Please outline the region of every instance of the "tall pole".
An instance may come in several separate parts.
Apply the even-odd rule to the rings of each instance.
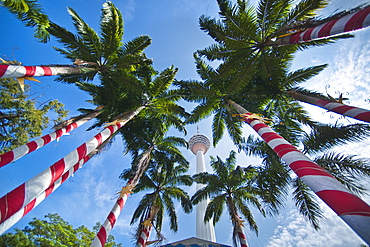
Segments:
[[[207,206],[209,202],[208,198],[197,204],[196,209],[196,237],[201,239],[206,240],[213,242],[216,242],[216,240],[214,228],[210,221],[204,223],[204,217]],[[200,134],[198,129],[198,133],[192,137],[189,141],[189,146],[191,150],[196,156],[196,173],[206,172],[205,164],[204,159],[204,155],[208,150],[210,146],[210,140],[205,136]],[[196,184],[196,189],[198,190],[206,186],[201,184]]]

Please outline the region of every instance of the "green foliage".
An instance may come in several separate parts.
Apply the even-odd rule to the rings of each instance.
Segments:
[[[0,79],[0,144],[1,152],[9,151],[28,142],[32,138],[40,136],[43,130],[49,126],[49,122],[53,118],[54,123],[60,122],[62,118],[67,116],[67,112],[64,108],[64,105],[57,100],[53,100],[40,104],[35,99],[30,99],[27,93],[22,91],[17,81],[13,79]]]
[[[324,216],[316,199],[313,195],[313,193],[307,185],[303,183],[302,179],[296,178],[293,181],[293,185],[294,189],[293,194],[293,199],[299,211],[304,217],[312,226],[316,230],[320,229],[319,223],[324,219]]]
[[[45,220],[42,220],[35,218],[22,230],[16,228],[14,233],[7,233],[0,236],[0,246],[9,247],[34,247],[38,246],[43,247],[49,247],[53,246],[64,247],[75,247],[90,246],[96,233],[83,226],[75,228],[63,219],[57,214],[49,214],[45,216]],[[122,245],[114,242],[114,236],[109,236],[105,246],[114,247],[121,247]],[[98,227],[94,227],[95,231]]]
[[[367,124],[352,124],[347,126],[338,124],[333,125],[327,124],[315,124],[309,133],[305,133],[302,140],[302,143],[304,147],[303,151],[310,154],[321,152],[323,152],[335,146],[343,145],[350,142],[354,142],[363,140],[370,135],[370,126]]]
[[[26,26],[37,27],[34,33],[34,37],[38,38],[42,42],[46,43],[50,39],[50,35],[47,29],[51,25],[47,15],[43,14],[42,11],[41,5],[38,4],[36,0],[0,0],[0,4],[8,8],[10,12],[16,15],[18,19],[22,21]]]
[[[175,160],[168,159],[167,157],[162,157],[162,159],[152,159],[150,167],[151,167],[141,178],[134,190],[135,193],[139,192],[148,191],[149,193],[145,194],[141,200],[132,217],[131,224],[132,224],[138,221],[140,226],[148,216],[153,206],[158,207],[158,214],[152,217],[153,223],[156,229],[157,233],[161,233],[162,225],[166,212],[169,216],[169,223],[171,231],[178,232],[178,219],[174,200],[179,201],[182,209],[186,213],[190,213],[192,210],[192,204],[189,195],[179,186],[191,186],[193,182],[191,176],[183,174],[187,172],[188,168],[178,164],[177,165]],[[129,179],[131,170],[125,170],[121,177]]]
[[[77,33],[75,34],[53,22],[51,22],[48,30],[52,36],[56,38],[58,42],[62,44],[63,48],[53,47],[60,53],[73,62],[77,59],[85,63],[89,67],[96,69],[89,73],[77,75],[64,75],[58,76],[57,80],[69,83],[73,83],[92,80],[98,72],[103,76],[111,77],[110,72],[114,71],[118,72],[121,80],[127,75],[134,72],[138,66],[145,64],[148,65],[152,63],[151,59],[147,59],[143,51],[146,48],[151,44],[151,37],[144,35],[140,36],[124,44],[122,41],[124,32],[123,21],[121,12],[115,6],[112,2],[108,1],[103,4],[101,12],[100,23],[100,33],[91,28],[78,14],[74,9],[67,8]],[[126,83],[129,84],[132,78]]]

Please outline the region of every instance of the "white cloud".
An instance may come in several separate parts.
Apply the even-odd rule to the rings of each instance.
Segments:
[[[317,246],[334,247],[357,246],[363,242],[331,209],[322,203],[320,203],[326,218],[321,225],[321,230],[316,231],[311,227],[308,224],[295,209],[291,209],[284,218],[280,216],[279,225],[275,230],[273,235],[269,240],[267,246],[272,247],[282,247],[280,246],[291,247]]]

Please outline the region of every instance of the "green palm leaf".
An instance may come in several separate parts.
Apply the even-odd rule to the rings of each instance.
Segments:
[[[323,220],[324,216],[318,204],[314,198],[312,193],[310,189],[298,178],[296,178],[293,182],[293,186],[294,190],[293,195],[293,199],[295,203],[298,208],[300,213],[304,216],[306,220],[308,220],[315,230],[319,230],[320,228],[319,223]]]
[[[122,45],[122,39],[124,31],[123,30],[123,22],[122,15],[114,5],[110,1],[103,4],[101,16],[101,21],[100,26],[101,32],[102,56],[107,59],[111,57],[116,54],[119,49]]]
[[[331,148],[335,146],[341,145],[352,142],[363,140],[370,135],[370,126],[365,124],[353,124],[345,126],[341,125],[330,125],[318,124],[312,129],[310,133],[305,133],[302,142],[304,147],[303,151],[307,153],[313,153],[322,152]]]
[[[73,23],[80,37],[84,42],[85,47],[91,55],[93,59],[88,61],[89,62],[97,62],[100,66],[103,62],[99,60],[102,56],[102,44],[100,39],[98,35],[72,8],[67,8],[69,13],[72,17]]]

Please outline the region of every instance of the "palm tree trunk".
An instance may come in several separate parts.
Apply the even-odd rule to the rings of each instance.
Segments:
[[[60,75],[69,74],[82,74],[94,71],[96,71],[96,68],[77,66],[68,66],[64,65],[60,66],[31,66],[11,65],[0,65],[0,78],[18,78],[23,77],[46,76]]]
[[[319,197],[340,217],[368,244],[370,243],[370,206],[358,197],[353,194],[330,174],[311,160],[296,148],[289,143],[283,138],[262,122],[254,118],[248,118],[249,112],[239,105],[232,101],[227,101],[237,112],[243,116],[245,122],[249,124],[262,138],[278,155],[310,188]]]
[[[240,244],[241,247],[248,247],[248,243],[243,229],[241,226],[236,226],[235,228],[235,232],[237,233]]]
[[[2,223],[33,200],[61,177],[65,173],[88,154],[117,131],[120,128],[139,113],[144,107],[144,105],[135,110],[127,112],[126,118],[115,124],[108,127],[88,141],[83,144],[45,170],[8,193],[0,199],[0,224]]]
[[[240,218],[237,213],[237,210],[232,200],[231,196],[228,196],[227,199],[227,203],[231,221],[232,221],[233,227],[233,240],[235,245],[237,245],[236,238],[238,239],[241,247],[248,247],[248,244],[245,233],[244,232],[242,222],[240,219]]]
[[[152,205],[148,214],[146,218],[145,219],[143,226],[142,225],[141,230],[137,244],[137,247],[145,247],[149,243],[148,240],[149,240],[152,228],[152,224],[154,220],[157,215],[159,208],[157,205]],[[149,224],[146,223],[151,223]]]
[[[10,217],[4,222],[0,224],[0,235],[3,233],[19,221],[23,217],[27,214],[34,208],[42,202],[48,196],[53,192],[63,183],[70,177],[89,160],[103,148],[113,137],[112,135],[95,149],[82,159],[76,164],[66,172],[55,182],[50,186],[42,193],[20,210]]]
[[[150,156],[151,152],[154,147],[151,147],[142,155],[138,163],[135,174],[134,174],[133,178],[131,178],[123,189],[119,197],[104,223],[99,230],[92,243],[90,247],[103,247],[105,244],[110,232],[113,228],[117,219],[121,212],[129,194],[130,193],[124,193],[124,191],[133,190],[136,185],[149,164]]]
[[[65,173],[56,181],[44,191],[29,203],[2,223],[0,225],[0,235],[10,228],[15,224],[23,217],[27,214],[44,200],[48,196],[53,192],[65,181],[70,177],[85,163],[89,160],[89,156],[85,156],[84,159],[82,159]]]
[[[275,41],[270,43],[269,45],[279,46],[283,45],[296,44],[318,39],[322,38],[326,38],[332,36],[356,30],[366,27],[370,25],[370,6],[366,7],[358,11],[344,16],[327,22],[312,28],[307,29],[303,31],[297,32],[291,35],[279,38]]]
[[[65,134],[77,128],[100,114],[100,111],[95,111],[86,115],[86,114],[75,120],[63,127],[60,126],[57,130],[47,135],[41,137],[35,140],[14,149],[5,153],[0,155],[0,168],[34,151],[55,140]]]
[[[289,91],[288,94],[296,100],[297,100],[317,106],[333,112],[359,120],[364,121],[370,123],[370,111],[365,109],[355,107],[346,105],[338,102],[332,102],[325,100],[317,98],[300,93],[293,91]]]
[[[130,193],[128,192],[126,193],[121,193],[113,208],[112,209],[104,223],[103,223],[90,246],[93,247],[104,247],[110,232],[113,228],[117,219],[119,216],[127,200]],[[126,185],[126,189],[128,190],[134,186],[130,183],[132,182],[130,180]]]

